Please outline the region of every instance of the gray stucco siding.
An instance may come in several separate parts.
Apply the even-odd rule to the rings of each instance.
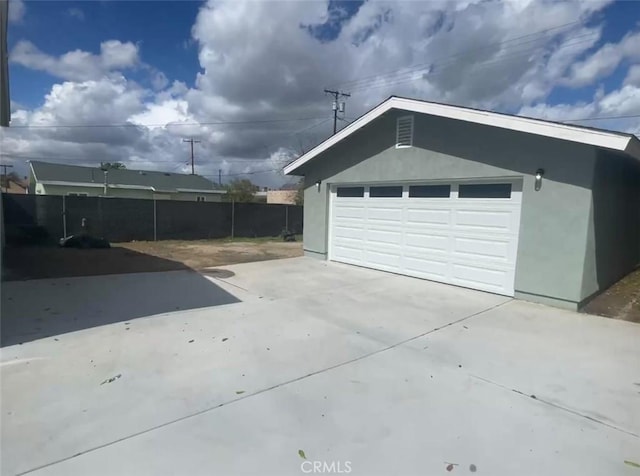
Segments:
[[[522,206],[515,283],[516,295],[529,296],[534,300],[556,300],[573,308],[585,298],[589,290],[582,285],[592,203],[591,189],[596,158],[596,149],[579,144],[458,121],[416,114],[413,148],[395,149],[395,126],[397,116],[407,113],[392,111],[352,135],[302,167],[301,171],[305,176],[305,213],[304,246],[308,254],[327,255],[329,186],[333,184],[447,180],[501,178],[521,178],[523,182]],[[545,170],[541,191],[534,191],[534,176],[539,167]],[[320,191],[314,184],[321,180]]]
[[[604,290],[634,269],[640,262],[640,164],[629,158],[606,151],[599,151],[597,157],[594,172],[590,218],[585,259],[585,269],[582,290],[583,299],[587,299],[599,291]]]

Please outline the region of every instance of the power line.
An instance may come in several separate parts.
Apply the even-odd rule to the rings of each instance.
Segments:
[[[221,176],[224,177],[239,176],[250,175],[254,175],[266,173],[278,172],[282,171],[282,168],[274,168],[276,169],[271,169],[256,171],[243,172],[237,173],[221,174],[217,174],[203,175],[203,177],[217,177]]]
[[[544,35],[537,38],[530,39],[526,41],[518,41],[525,38],[547,32],[556,29],[565,28],[566,26],[573,25],[580,22],[572,22],[560,26],[546,29],[535,33],[497,42],[478,48],[467,49],[457,53],[437,58],[427,63],[419,63],[408,66],[400,71],[396,70],[387,72],[382,74],[375,74],[341,84],[341,86],[347,86],[353,90],[363,87],[366,84],[389,77],[404,75],[415,72],[428,67],[433,68],[436,66],[441,66],[459,61],[461,57],[467,56],[471,53],[492,49],[496,47],[507,46],[501,53],[507,52],[509,48],[517,48],[532,43],[538,42],[547,39]],[[597,35],[597,32],[586,32],[571,39],[580,38],[589,35]]]
[[[562,30],[569,26],[580,24],[580,20],[567,23],[521,36],[488,44],[482,47],[464,50],[458,53],[451,55],[442,56],[432,61],[425,63],[417,63],[404,69],[421,69],[443,60],[461,56],[493,48],[499,46],[503,46],[509,43],[516,42],[516,44],[511,46],[520,46],[525,44],[541,40],[545,38],[544,34],[554,30]],[[337,84],[342,87],[347,87],[354,89],[358,83],[365,82],[372,79],[377,79],[383,76],[396,75],[398,70],[388,71],[388,72],[371,75],[340,83]],[[519,40],[543,34],[538,38],[531,39],[523,42]]]
[[[442,61],[438,60],[427,63],[417,64],[403,69],[406,71],[394,71],[384,74],[375,75],[358,81],[358,83],[351,86],[351,90],[360,90],[376,83],[380,83],[388,78],[395,81],[403,78],[411,80],[417,79],[409,77],[408,79],[406,75],[412,75],[428,66],[432,70],[429,75],[435,74],[434,70],[438,67],[454,64],[461,60],[451,59],[476,50],[467,50],[457,54],[440,57]],[[508,49],[501,51],[501,55],[492,59],[493,61],[500,60],[510,57],[517,52],[516,56],[520,56],[536,50],[539,47],[528,47],[524,49],[508,51]],[[573,40],[587,38],[580,42],[566,43],[556,48],[556,51],[565,47],[589,41],[594,37],[598,37],[598,32],[587,32],[570,38]],[[514,45],[510,45],[510,47],[520,47],[527,43],[531,43],[532,40]],[[393,82],[380,84],[380,86],[393,84]],[[542,40],[545,37],[542,37],[532,41]],[[493,44],[498,46],[500,42]]]
[[[411,71],[407,71],[403,73],[399,73],[394,77],[387,78],[381,77],[352,88],[352,91],[366,91],[382,87],[388,87],[417,80],[430,78],[447,72],[447,69],[439,69],[445,66],[456,63],[432,63],[432,71],[426,72],[418,77],[414,77],[420,70]],[[528,56],[539,48],[530,48],[522,50],[509,52],[498,56],[482,63],[478,63],[474,68],[482,68],[498,64],[507,59],[513,59]],[[589,33],[590,37],[577,41],[573,41],[583,36],[579,36],[571,39],[572,41],[562,44],[553,50],[554,53],[565,48],[587,42],[592,40],[593,33]]]
[[[300,152],[304,154],[304,146],[301,139],[299,134],[303,133],[309,130],[319,126],[332,119],[330,117],[322,120],[295,132],[293,134],[296,138],[300,147]]]
[[[304,128],[294,132],[294,134],[298,134],[314,128],[332,119],[329,117],[327,117],[320,121]]]
[[[567,119],[556,119],[557,122],[580,122],[600,120],[605,120],[624,119],[640,117],[640,114],[632,114],[630,115],[604,116]],[[5,157],[17,159],[40,160],[51,160],[53,159],[69,161],[70,157],[61,157],[57,156],[51,157],[39,157],[27,155],[7,153],[0,153],[0,157]],[[222,177],[252,175],[276,172],[280,172],[282,168],[275,168],[271,169],[227,174],[207,175],[202,175],[206,177]],[[269,158],[238,158],[232,157],[222,159],[226,162],[235,161],[264,161]],[[331,119],[324,117],[321,121],[306,127],[292,134],[294,135],[318,126],[326,122]],[[149,164],[164,163],[174,163],[174,160],[154,160],[148,162]],[[170,169],[172,171],[189,163],[187,163],[181,163]],[[288,162],[289,157],[280,159],[283,163]],[[338,119],[349,123],[354,122],[343,118]],[[72,159],[84,160],[84,157],[75,157]],[[634,133],[636,134],[640,133],[640,129]],[[187,143],[191,140],[185,140]],[[193,141],[196,143],[200,141]]]
[[[175,171],[175,170],[189,165],[188,162],[184,162],[179,164],[174,167],[171,168],[170,171]]]
[[[608,116],[596,117],[588,117],[577,119],[570,119],[562,120],[559,122],[581,122],[601,120],[614,119],[618,119],[635,118],[640,117],[640,114],[633,114],[631,115]]]
[[[40,156],[36,156],[17,154],[1,152],[0,157],[4,157],[13,159],[36,160],[48,161],[55,160],[67,161],[71,160],[75,161],[86,160],[86,157],[76,157],[46,156],[48,157]],[[229,157],[223,159],[226,161],[262,161],[266,158],[249,158]],[[149,160],[144,163],[156,164],[163,163],[169,163],[174,164],[176,160]],[[119,159],[123,161],[128,159]],[[188,163],[183,164],[188,166]]]
[[[78,124],[64,125],[60,124],[56,125],[12,125],[10,129],[29,129],[52,128],[90,128],[145,127],[166,127],[189,126],[212,125],[238,125],[255,124],[278,123],[304,121],[322,119],[321,117],[306,117],[304,118],[276,119],[266,120],[232,121],[197,122],[185,123],[161,123],[153,124],[133,123],[111,124]]]

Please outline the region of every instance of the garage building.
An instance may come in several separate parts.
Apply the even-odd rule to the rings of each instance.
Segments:
[[[304,176],[304,247],[306,255],[506,295],[575,310],[636,267],[640,260],[640,141],[633,135],[398,97],[393,96],[284,168],[287,174]]]

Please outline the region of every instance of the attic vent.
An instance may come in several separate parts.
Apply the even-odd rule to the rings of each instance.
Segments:
[[[396,148],[402,148],[411,147],[413,142],[414,120],[414,116],[405,116],[397,118],[396,144]]]

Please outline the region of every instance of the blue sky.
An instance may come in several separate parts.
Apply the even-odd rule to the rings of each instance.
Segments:
[[[636,1],[586,0],[512,1],[508,0],[356,1],[260,1],[256,0],[162,1],[47,1],[11,0],[13,14],[9,29],[10,71],[14,127],[3,136],[3,160],[16,160],[45,155],[68,162],[122,161],[135,168],[186,170],[182,138],[198,136],[197,158],[201,172],[215,174],[220,167],[229,177],[244,173],[267,186],[285,180],[277,171],[282,164],[328,135],[331,130],[330,99],[321,91],[335,87],[353,93],[347,102],[347,118],[357,116],[392,94],[564,121],[576,118],[614,117],[582,124],[640,133],[639,118],[616,118],[640,113],[640,3]],[[83,123],[112,125],[105,129],[55,128]],[[136,129],[112,127],[122,123],[137,124]],[[170,124],[159,129],[151,124]]]
[[[146,62],[161,70],[172,80],[180,80],[192,88],[197,72],[201,70],[197,55],[197,46],[191,38],[191,29],[203,2],[187,0],[154,2],[150,1],[45,1],[29,2],[25,21],[11,26],[9,38],[9,50],[18,40],[27,39],[53,55],[60,55],[75,49],[98,53],[101,42],[107,39],[118,39],[139,44]],[[640,5],[635,1],[619,1],[611,4],[592,20],[603,25],[603,34],[599,43],[616,42],[640,24]],[[57,79],[51,75],[11,64],[12,98],[21,104],[32,107],[37,106]],[[357,13],[363,1],[339,1],[331,0],[326,8],[336,16],[325,22],[301,26],[308,29],[310,33],[325,42],[333,41],[338,35],[344,22]],[[550,104],[588,100],[593,96],[593,86],[575,89],[557,86],[549,97]],[[613,73],[600,83],[607,91],[616,87],[623,81],[628,65],[622,63]],[[144,81],[144,75],[133,72],[130,77]],[[81,11],[81,18],[71,12]]]
[[[640,22],[640,3],[634,0],[625,0],[616,2],[608,6],[597,18],[597,22],[603,24],[603,33],[599,44],[616,43],[630,31],[637,29]],[[571,103],[579,101],[589,100],[593,95],[593,86],[588,86],[581,88],[573,89],[565,87],[557,87],[548,98],[547,101],[552,104],[561,103]],[[612,74],[605,78],[601,83],[606,91],[610,91],[618,87],[624,79],[629,64],[621,63]],[[592,23],[596,23],[595,18]]]
[[[182,81],[191,87],[199,68],[196,45],[191,40],[191,29],[202,2],[197,1],[180,0],[155,2],[149,1],[43,1],[28,2],[24,21],[11,25],[9,32],[9,51],[20,40],[29,40],[51,55],[60,55],[75,49],[98,53],[100,49],[100,43],[106,39],[118,39],[124,42],[129,41],[139,44],[146,62],[164,72],[168,77]],[[53,76],[17,65],[11,64],[11,91],[13,99],[22,104],[33,107],[39,104],[56,80]],[[81,12],[80,19],[74,11]],[[137,78],[134,72],[131,77]]]

